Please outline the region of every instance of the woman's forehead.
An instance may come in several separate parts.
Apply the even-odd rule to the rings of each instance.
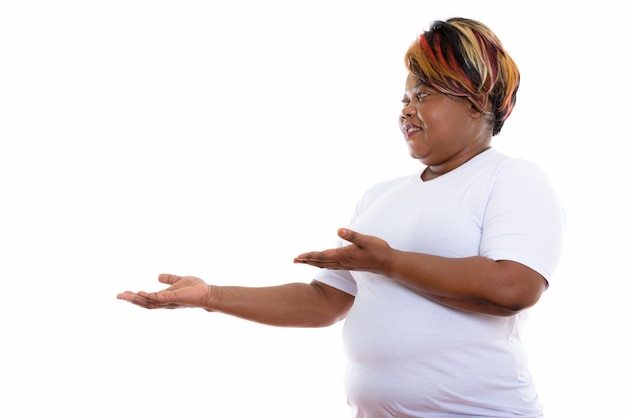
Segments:
[[[423,82],[416,77],[413,73],[409,72],[406,79],[405,87],[407,91],[410,91],[414,89],[420,85],[424,84]]]

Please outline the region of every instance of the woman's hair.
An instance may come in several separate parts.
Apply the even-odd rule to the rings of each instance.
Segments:
[[[504,49],[499,39],[486,25],[474,20],[456,17],[443,21],[435,21],[409,48],[405,56],[405,62],[408,70],[422,82],[435,88],[446,94],[468,98],[477,110],[486,115],[493,125],[492,134],[497,135],[514,107],[520,80],[519,71],[514,61]]]

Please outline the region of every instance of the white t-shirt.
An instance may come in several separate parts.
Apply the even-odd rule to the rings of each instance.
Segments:
[[[354,304],[345,321],[343,333],[348,360],[346,383],[348,401],[356,418],[403,417],[542,417],[542,410],[527,363],[520,335],[529,310],[507,317],[462,312],[431,301],[384,276],[365,272],[321,270],[314,279],[356,296]],[[480,255],[495,260],[513,260],[534,269],[550,282],[560,254],[564,223],[564,213],[558,198],[543,173],[531,163],[506,156],[490,148],[453,171],[424,183],[418,173],[378,184],[366,192],[358,204],[350,227],[356,231],[384,239],[395,249],[455,258]]]

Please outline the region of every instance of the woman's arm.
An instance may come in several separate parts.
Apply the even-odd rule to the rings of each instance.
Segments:
[[[291,327],[317,327],[328,326],[344,318],[352,305],[354,297],[330,286],[314,281],[309,284],[303,283],[296,283],[267,287],[208,286],[203,280],[192,276],[183,277],[169,274],[160,274],[159,282],[170,285],[167,289],[156,292],[133,292],[129,291],[118,294],[117,298],[148,309],[166,308],[171,309],[187,307],[202,308],[211,312],[218,312],[269,325]]]
[[[339,232],[340,237],[353,244],[341,248],[303,254],[297,257],[294,262],[332,269],[364,271],[381,274],[400,283],[425,297],[460,310],[505,316],[514,314],[535,304],[546,288],[547,283],[541,275],[528,267],[512,261],[495,261],[483,257],[449,258],[417,253],[406,252],[393,249],[383,240],[342,228]]]
[[[541,275],[523,264],[507,260],[495,261],[482,257],[475,257],[454,259],[421,254],[394,251],[395,259],[390,267],[390,277],[428,298],[454,308],[469,311],[504,316],[512,315],[535,304],[539,299],[547,287],[547,283]]]

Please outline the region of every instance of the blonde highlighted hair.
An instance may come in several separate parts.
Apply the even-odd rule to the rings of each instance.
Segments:
[[[406,52],[405,61],[408,70],[422,82],[450,95],[465,97],[470,100],[474,107],[486,116],[493,123],[492,134],[497,135],[512,111],[516,101],[516,96],[520,81],[520,75],[517,65],[505,50],[496,35],[486,26],[480,22],[470,19],[456,17],[443,21],[434,21],[429,30],[421,34]]]

